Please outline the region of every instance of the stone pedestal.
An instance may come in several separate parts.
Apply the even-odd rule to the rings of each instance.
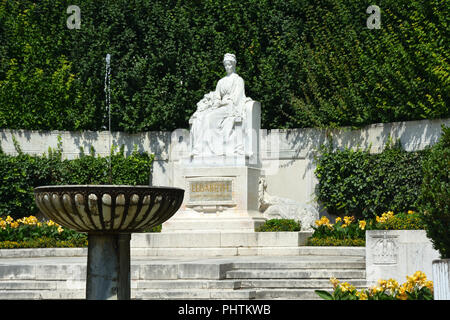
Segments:
[[[168,221],[162,225],[162,232],[177,232],[181,233],[192,232],[202,233],[221,232],[254,232],[256,227],[264,223],[266,219],[259,210],[259,201],[258,194],[259,180],[262,174],[259,147],[259,134],[261,118],[261,106],[259,102],[246,98],[242,115],[234,118],[231,134],[227,135],[227,131],[223,131],[224,135],[218,137],[215,130],[219,130],[226,125],[217,123],[218,127],[210,131],[210,126],[197,121],[196,127],[191,129],[189,145],[191,149],[177,152],[178,162],[174,164],[172,186],[181,188],[186,191],[182,205],[176,214]]]
[[[406,276],[410,276],[419,270],[425,273],[428,280],[435,281],[431,262],[435,259],[439,258],[439,252],[433,248],[431,241],[426,235],[425,230],[366,230],[366,276],[368,283],[374,284],[380,279],[394,279],[401,283],[406,282]]]
[[[450,259],[437,259],[432,262],[434,289],[434,300],[450,300]]]
[[[88,234],[88,256],[87,269],[86,292],[86,299],[91,300],[129,300],[131,295],[130,282],[130,245],[131,233],[123,234]]]
[[[177,166],[174,170],[174,186],[178,186],[186,190],[185,198],[178,212],[168,221],[163,224],[161,232],[253,232],[256,227],[264,223],[265,219],[258,210],[258,185],[261,169],[247,166],[231,167],[191,167]]]

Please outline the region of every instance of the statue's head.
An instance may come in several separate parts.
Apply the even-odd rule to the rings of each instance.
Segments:
[[[231,74],[231,73],[235,72],[236,62],[236,57],[234,54],[226,53],[224,56],[223,63],[227,74]]]

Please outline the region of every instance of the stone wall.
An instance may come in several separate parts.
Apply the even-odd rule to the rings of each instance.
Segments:
[[[423,271],[429,280],[433,280],[432,261],[440,257],[439,252],[433,248],[431,240],[427,238],[425,230],[368,230],[366,233],[366,278],[369,284],[374,285],[380,279],[386,280],[391,278],[397,280],[400,284],[406,281],[406,276],[411,276],[417,271]]]
[[[370,152],[376,153],[381,152],[389,136],[395,140],[399,139],[403,147],[408,151],[420,150],[437,142],[441,134],[441,124],[450,125],[450,118],[442,119],[373,124],[357,130],[346,128],[328,130],[311,128],[280,130],[271,130],[261,129],[259,133],[260,139],[260,159],[265,173],[267,185],[267,192],[271,195],[290,199],[300,202],[316,205],[314,199],[314,188],[318,182],[314,174],[315,166],[313,158],[319,145],[327,141],[327,134],[331,135],[335,148],[352,147],[370,148]],[[92,146],[98,155],[108,155],[110,143],[125,146],[125,151],[130,154],[135,144],[139,151],[145,151],[156,154],[151,181],[153,185],[174,185],[173,168],[186,153],[189,139],[189,130],[181,129],[171,132],[146,132],[134,134],[115,132],[111,134],[107,131],[95,132],[37,131],[13,130],[4,129],[0,131],[0,143],[4,152],[10,154],[16,154],[12,136],[16,138],[23,152],[33,154],[42,154],[47,152],[49,147],[56,149],[59,135],[62,139],[63,158],[72,159],[79,156],[81,146],[87,154]]]

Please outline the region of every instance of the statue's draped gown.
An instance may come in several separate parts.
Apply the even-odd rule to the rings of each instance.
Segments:
[[[243,150],[243,144],[242,137],[237,135],[233,129],[235,120],[237,116],[244,117],[244,107],[246,99],[245,92],[244,81],[237,73],[233,73],[217,81],[216,92],[222,101],[227,104],[207,112],[203,118],[202,128],[207,128],[203,135],[203,146],[202,150],[204,155],[227,155],[241,153]]]

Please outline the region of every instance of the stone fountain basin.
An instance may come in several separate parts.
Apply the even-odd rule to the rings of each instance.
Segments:
[[[56,186],[42,186],[34,189],[36,203],[41,212],[48,218],[64,227],[81,232],[94,233],[128,233],[145,231],[164,222],[174,215],[181,205],[184,195],[184,190],[179,188],[147,186],[115,185],[58,185]]]

